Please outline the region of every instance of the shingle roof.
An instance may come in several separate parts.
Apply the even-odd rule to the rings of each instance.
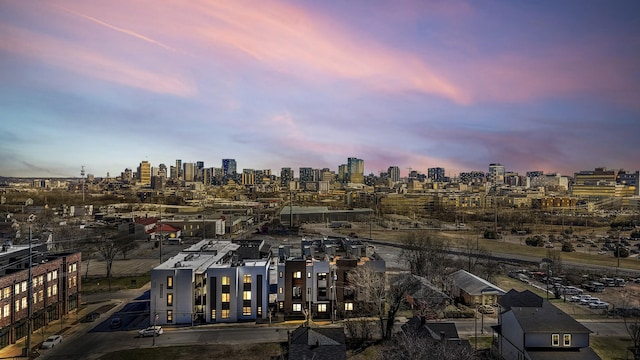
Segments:
[[[459,288],[463,290],[468,294],[473,296],[491,293],[494,293],[498,295],[504,295],[506,292],[502,289],[491,283],[479,277],[464,270],[459,270],[450,275],[454,279],[454,284]]]
[[[301,326],[294,330],[290,337],[289,350],[289,359],[313,359],[342,360],[346,359],[346,353],[345,336],[343,328],[314,328]]]
[[[561,350],[535,349],[527,349],[527,353],[531,360],[600,360],[601,358],[589,347],[585,347],[585,348]]]
[[[512,307],[511,309],[516,319],[525,333],[541,333],[560,332],[583,333],[590,333],[591,331],[573,318],[547,301],[544,301],[541,307]]]
[[[498,300],[498,304],[507,310],[509,310],[514,307],[541,307],[543,302],[543,298],[534,293],[529,290],[527,290],[520,292],[514,289],[512,289],[504,295]]]

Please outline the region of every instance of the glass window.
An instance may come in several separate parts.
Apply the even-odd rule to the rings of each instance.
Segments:
[[[15,303],[15,311],[18,312],[20,311],[20,300],[16,300]]]
[[[245,307],[247,306],[243,307],[243,316],[250,316],[252,312],[252,311],[251,307]]]
[[[224,285],[230,285],[230,277],[228,276],[222,276],[221,279],[221,284]]]
[[[251,291],[243,291],[243,300],[251,300],[251,293],[252,295]]]
[[[54,270],[51,274],[52,279],[57,279],[58,275],[58,270]]]
[[[326,312],[327,310],[327,304],[318,304],[318,310],[316,311],[321,312]]]
[[[167,310],[167,322],[169,323],[173,322],[173,311],[171,310]]]
[[[23,281],[21,284],[21,290],[22,292],[26,292],[27,290],[27,281]]]
[[[559,334],[552,334],[552,346],[559,346],[560,344],[560,340]]]
[[[566,347],[570,347],[571,345],[571,334],[564,334],[563,337],[563,345]]]
[[[349,302],[344,304],[345,311],[353,311],[353,303]]]
[[[172,306],[173,304],[173,294],[171,293],[167,293],[167,306]]]
[[[251,275],[249,274],[245,274],[243,277],[243,283],[251,283]]]
[[[26,308],[27,308],[27,297],[23,297],[21,300],[21,305],[23,309]]]
[[[301,304],[293,304],[293,311],[299,312],[300,310],[301,312]]]
[[[221,296],[221,302],[230,302],[230,294],[228,293],[222,293]]]
[[[228,309],[223,309],[221,312],[221,318],[224,319],[229,319],[230,317],[230,310]]]
[[[279,289],[279,293],[282,294],[283,294],[283,289],[281,286]]]
[[[4,307],[3,312],[5,317],[9,316],[10,309],[10,305],[9,304],[5,304]]]
[[[216,318],[216,309],[212,309],[211,312],[211,316],[212,320],[215,320]]]
[[[9,298],[11,294],[11,288],[9,287],[5,287],[3,290],[3,298]]]
[[[283,273],[281,270],[279,273],[279,278],[283,278]]]
[[[300,279],[302,275],[301,276],[301,271],[298,271],[293,273],[293,278],[298,279]]]
[[[172,289],[173,287],[173,276],[167,276],[167,289]]]
[[[55,295],[53,296],[57,295],[57,284],[53,284],[51,288],[52,295]]]
[[[311,272],[308,272],[307,275],[308,278],[311,278]]]

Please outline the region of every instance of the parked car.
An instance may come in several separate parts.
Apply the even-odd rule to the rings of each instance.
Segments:
[[[62,335],[53,335],[49,337],[41,344],[40,348],[43,349],[48,349],[52,348],[56,345],[61,343],[62,341]]]
[[[144,329],[138,331],[140,337],[155,336],[153,335],[158,336],[162,334],[163,334],[163,330],[161,326],[150,326]]]
[[[494,313],[494,309],[492,306],[488,305],[479,305],[478,308],[478,312],[485,314],[492,314]]]
[[[590,299],[591,297],[591,295],[586,294],[583,294],[579,295],[571,296],[570,301],[573,302],[579,302],[583,300],[584,299]]]
[[[115,329],[115,328],[119,328],[122,324],[122,322],[120,318],[118,317],[114,317],[116,318],[112,318],[110,324],[110,328]]]
[[[92,322],[99,318],[100,318],[100,313],[96,312],[92,312],[88,314],[83,318],[82,322]]]
[[[590,297],[592,298],[584,299],[580,300],[579,304],[582,305],[587,305],[593,302],[601,301],[599,300],[601,299],[594,297]]]
[[[601,301],[595,301],[588,304],[589,308],[598,309],[608,309],[609,305],[607,302]]]

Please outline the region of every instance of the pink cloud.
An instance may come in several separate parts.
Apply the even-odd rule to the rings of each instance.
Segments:
[[[109,55],[87,49],[77,44],[48,35],[8,25],[0,24],[0,50],[37,60],[64,69],[68,71],[104,81],[141,89],[157,93],[163,93],[181,96],[193,96],[197,91],[196,87],[189,81],[179,75],[160,71],[153,71],[137,67],[129,62],[119,60]]]

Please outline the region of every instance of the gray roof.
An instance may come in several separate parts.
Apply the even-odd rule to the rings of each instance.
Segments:
[[[289,348],[289,359],[346,360],[346,351],[345,336],[343,328],[315,328],[300,326],[291,333]]]
[[[508,310],[514,307],[541,307],[543,302],[543,298],[534,293],[529,290],[527,290],[520,292],[514,289],[512,289],[504,295],[498,300],[498,304],[504,308],[504,309]]]
[[[601,359],[589,346],[584,348],[574,349],[558,350],[538,349],[527,349],[527,353],[531,360],[599,360]]]
[[[512,307],[511,309],[516,319],[525,333],[544,333],[559,332],[582,333],[591,333],[591,331],[573,318],[547,301],[544,301],[541,307]]]
[[[479,277],[464,270],[459,270],[450,275],[453,279],[455,286],[463,290],[468,294],[473,296],[477,295],[488,294],[504,295],[506,292],[502,289],[491,283]]]

